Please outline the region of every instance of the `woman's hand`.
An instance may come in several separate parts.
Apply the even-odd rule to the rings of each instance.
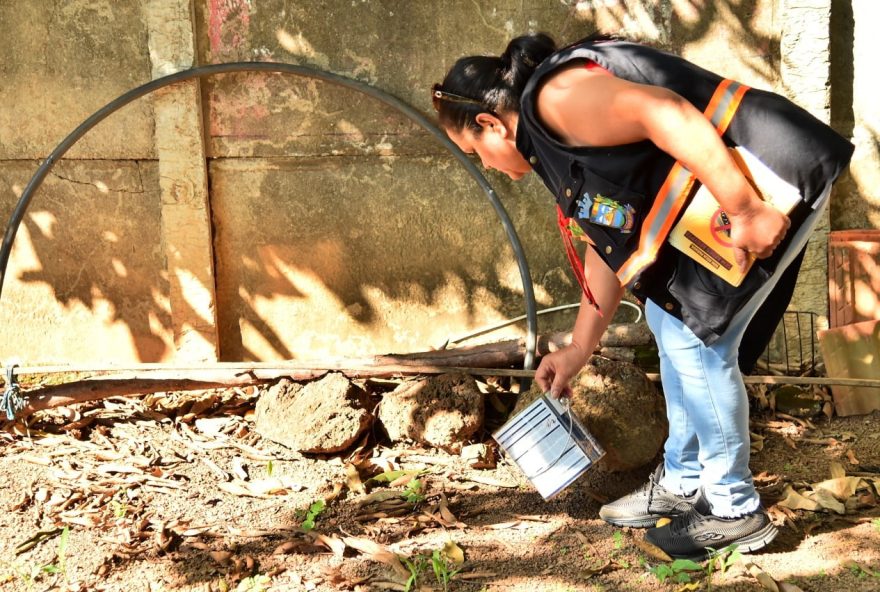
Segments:
[[[535,375],[535,380],[543,392],[550,392],[554,398],[567,397],[571,396],[572,391],[569,383],[586,363],[590,356],[589,352],[584,352],[583,348],[574,342],[562,349],[543,356]]]
[[[772,206],[761,200],[756,200],[751,203],[749,208],[735,214],[727,213],[731,226],[731,240],[735,250],[734,257],[741,270],[745,270],[749,260],[749,253],[760,259],[769,257],[782,240],[791,224],[787,216]]]

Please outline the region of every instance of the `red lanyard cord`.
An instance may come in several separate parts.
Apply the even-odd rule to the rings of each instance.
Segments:
[[[601,317],[602,313],[589,287],[584,272],[584,264],[581,260],[573,244],[571,230],[569,226],[570,219],[564,215],[561,208],[557,204],[557,223],[561,234],[567,257],[571,266],[577,281],[588,301],[594,308]]]

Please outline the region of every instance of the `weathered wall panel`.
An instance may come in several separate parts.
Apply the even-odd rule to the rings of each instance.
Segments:
[[[214,245],[221,356],[230,360],[365,354],[426,348],[495,320],[523,313],[520,279],[502,229],[483,194],[436,140],[396,112],[361,94],[316,81],[281,75],[241,74],[202,80],[203,129],[209,180]],[[753,86],[782,91],[780,42],[787,29],[786,3],[668,0],[444,2],[376,1],[192,0],[197,63],[266,59],[307,64],[368,82],[431,115],[428,90],[461,54],[501,52],[510,37],[529,30],[545,30],[566,43],[598,29],[646,39]],[[175,356],[157,167],[152,97],[126,107],[90,132],[68,156],[85,160],[79,169],[65,162],[47,182],[37,194],[14,251],[0,309],[0,360],[16,354],[28,361],[167,360]],[[0,1],[0,197],[6,215],[38,162],[80,121],[119,94],[151,79],[150,35],[165,34],[180,49],[185,45],[172,28],[150,23],[150,9],[177,3],[182,15],[189,0],[72,1],[47,5],[40,0]],[[845,134],[853,130],[858,146],[853,174],[843,179],[832,212],[832,228],[876,226],[877,113],[871,62],[876,42],[870,28],[877,15],[871,0],[831,0],[831,119]],[[551,199],[536,178],[517,183],[491,172],[486,175],[504,201],[525,247],[541,307],[579,299],[558,240]],[[112,188],[140,171],[143,200],[124,200],[131,190]],[[572,315],[540,317],[540,331],[568,327]],[[47,224],[64,238],[65,257],[56,256],[58,243],[42,230]]]
[[[218,295],[223,359],[307,358],[330,352],[351,356],[407,350],[418,344],[426,348],[439,346],[465,327],[495,322],[522,310],[521,286],[512,253],[482,194],[449,159],[364,158],[303,160],[276,162],[240,159],[214,160],[211,170],[218,264]]]
[[[0,160],[44,158],[71,131],[92,113],[124,92],[149,80],[150,64],[142,2],[105,0],[66,0],[62,2],[47,2],[43,0],[2,0],[0,5]],[[68,154],[69,158],[111,159],[154,158],[151,109],[148,99],[130,105],[102,123],[79,142]]]
[[[0,310],[3,360],[17,357],[23,362],[66,363],[99,363],[171,359],[174,353],[168,310],[168,287],[160,231],[160,209],[156,163],[124,161],[81,161],[60,163],[47,178],[22,222],[10,260]],[[0,213],[7,219],[19,193],[37,165],[34,161],[0,162]]]

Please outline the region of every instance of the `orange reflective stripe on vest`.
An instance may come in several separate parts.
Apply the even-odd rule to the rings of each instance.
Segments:
[[[684,204],[695,182],[695,176],[677,161],[672,167],[666,179],[658,192],[653,204],[642,224],[637,248],[618,270],[617,275],[622,285],[626,285],[640,272],[655,260],[660,247],[667,237],[673,223]],[[718,85],[704,113],[716,129],[719,135],[724,134],[749,87],[732,80],[725,79]]]

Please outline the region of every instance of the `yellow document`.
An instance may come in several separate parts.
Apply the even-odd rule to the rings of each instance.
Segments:
[[[732,285],[739,286],[754,261],[752,255],[745,271],[740,270],[734,259],[734,251],[730,236],[730,222],[714,197],[705,187],[701,185],[677,224],[670,232],[668,241],[675,247]],[[737,147],[731,150],[734,159],[763,199],[787,215],[802,198],[797,188],[782,179],[745,148]]]

